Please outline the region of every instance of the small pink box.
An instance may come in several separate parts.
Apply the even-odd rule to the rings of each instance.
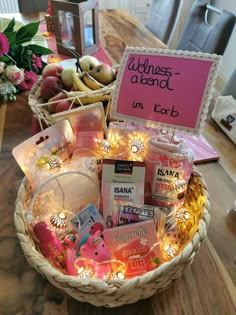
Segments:
[[[107,229],[103,230],[103,235],[104,241],[108,247],[112,255],[112,259],[119,260],[125,263],[127,267],[125,277],[128,278],[141,275],[148,271],[155,269],[159,264],[157,263],[161,258],[160,250],[156,231],[153,220],[150,220],[141,222]]]

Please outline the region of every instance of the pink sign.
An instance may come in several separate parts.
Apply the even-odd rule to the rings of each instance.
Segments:
[[[220,61],[220,56],[200,53],[155,49],[135,48],[129,47],[126,50],[122,59],[117,79],[116,89],[113,96],[111,114],[115,119],[127,120],[161,126],[171,129],[183,130],[197,134],[204,124]]]

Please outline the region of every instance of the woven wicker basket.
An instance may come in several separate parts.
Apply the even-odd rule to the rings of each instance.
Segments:
[[[209,211],[210,207],[209,197],[204,179],[200,173],[194,168],[190,180],[186,197],[186,203],[189,204],[199,205],[201,216],[198,229],[191,240],[185,247],[181,253],[168,262],[163,263],[160,267],[141,276],[126,280],[111,280],[105,281],[97,279],[81,279],[77,277],[64,275],[58,269],[54,268],[40,252],[36,248],[31,235],[31,226],[25,222],[23,213],[26,208],[26,204],[29,199],[30,188],[27,179],[23,180],[18,192],[18,196],[16,202],[16,209],[14,219],[18,238],[26,258],[30,264],[41,274],[47,278],[50,283],[66,292],[75,299],[84,302],[88,302],[96,306],[115,307],[136,302],[139,300],[147,298],[158,292],[165,290],[172,284],[174,280],[180,277],[186,268],[192,261],[207,233],[207,229],[209,225],[210,217]]]
[[[47,104],[42,98],[40,94],[40,89],[41,79],[39,78],[38,82],[34,85],[32,89],[30,90],[28,98],[28,103],[34,115],[39,122],[44,125],[49,126],[53,124],[53,122],[51,118],[51,114],[47,109]],[[105,87],[101,90],[105,93],[108,94],[110,98],[107,105],[106,104],[106,108],[104,108],[107,122],[109,122],[110,118],[109,117],[109,111],[111,99],[111,93],[114,87],[115,83],[115,80],[113,83],[108,86]],[[91,94],[94,93],[99,92],[99,90],[94,91],[90,92]],[[41,104],[45,104],[45,106],[41,106]],[[73,101],[73,98],[70,100]]]

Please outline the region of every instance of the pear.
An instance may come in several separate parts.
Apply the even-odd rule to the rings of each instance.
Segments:
[[[88,72],[91,76],[99,82],[105,85],[108,85],[114,81],[114,72],[111,66],[107,64],[103,63],[101,63]]]
[[[71,88],[73,85],[73,75],[76,71],[75,68],[66,68],[62,71],[61,75],[61,79],[63,83],[65,86],[66,87]]]
[[[93,69],[95,67],[100,64],[100,60],[99,62],[98,59],[94,57],[89,55],[84,55],[86,56],[82,56],[79,60],[79,64],[82,71],[84,71],[88,72],[88,71]]]

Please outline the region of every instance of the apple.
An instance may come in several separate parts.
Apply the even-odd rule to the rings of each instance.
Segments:
[[[82,71],[86,71],[88,72],[89,70],[93,70],[93,68],[100,64],[100,63],[97,58],[94,57],[89,55],[84,55],[86,56],[82,56],[79,60],[79,64]]]
[[[43,99],[47,100],[58,94],[61,88],[63,87],[62,82],[60,79],[60,78],[53,76],[49,76],[45,78],[44,78],[41,83],[40,86],[40,93]]]
[[[69,100],[65,99],[60,101],[57,104],[55,111],[56,113],[66,111],[70,109],[70,107],[72,108],[76,108],[75,107],[74,103],[72,107],[71,106],[71,102]]]
[[[54,96],[49,99],[48,98],[48,102],[55,102],[51,104],[48,104],[48,111],[51,113],[55,113],[56,111],[56,107],[58,103],[57,101],[59,101],[67,98],[67,94],[64,92],[60,92],[58,93]]]
[[[114,81],[114,73],[112,68],[110,65],[103,63],[101,63],[88,72],[92,77],[101,83],[105,85],[107,85]]]
[[[63,67],[58,63],[50,63],[52,64],[47,64],[44,68],[42,72],[42,77],[43,79],[49,76],[60,77],[63,70]]]
[[[71,88],[73,85],[73,81],[72,74],[76,72],[75,68],[66,68],[62,71],[61,76],[62,83],[66,86],[64,87]]]

